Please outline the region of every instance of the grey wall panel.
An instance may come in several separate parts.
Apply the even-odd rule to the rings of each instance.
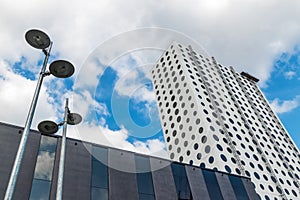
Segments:
[[[0,199],[4,198],[5,193],[10,175],[21,137],[22,129],[18,127],[14,126],[7,125],[0,123],[0,143],[1,141],[0,150]],[[35,164],[39,145],[40,135],[35,132],[30,132],[25,150],[23,159],[19,173],[19,177],[16,184],[15,192],[12,199],[26,199],[30,196],[31,184],[33,177]]]
[[[26,146],[24,154],[24,159],[23,159],[19,173],[19,176],[16,185],[16,191],[13,196],[13,199],[21,199],[19,200],[27,199],[29,198],[31,190],[31,184],[34,176],[34,172],[38,153],[41,136],[40,134],[35,133],[31,132],[29,135]]]
[[[66,150],[65,167],[64,175],[63,190],[63,199],[72,199],[72,200],[76,199],[80,200],[85,199],[90,199],[91,183],[91,156],[90,152],[91,146],[90,144],[84,144],[80,142],[72,140],[67,140]]]
[[[8,126],[0,125],[0,143],[1,141],[0,150],[0,199],[4,199],[4,197],[7,186],[11,171],[12,165],[13,167],[14,160],[18,147],[21,136],[18,132],[19,130],[15,128]]]
[[[108,163],[109,167],[108,171],[109,175],[109,199],[114,200],[127,199],[134,200],[138,199],[138,193],[137,180],[135,172],[135,163],[134,154],[132,153],[114,149],[108,149]]]
[[[196,168],[191,166],[187,166],[187,164],[185,167],[190,187],[192,194],[194,200],[210,200],[210,199],[206,184],[202,173],[201,168]]]
[[[250,180],[243,178],[241,178],[245,188],[247,192],[248,196],[250,200],[259,200],[261,199],[258,194],[257,194],[255,190],[255,186]]]
[[[233,189],[231,183],[227,174],[219,173],[216,172],[215,174],[224,200],[236,200],[235,194]]]
[[[152,173],[153,184],[154,188],[155,196],[157,200],[171,200],[178,199],[177,197],[176,188],[172,172],[171,166],[171,162],[154,158],[150,158],[150,162]]]

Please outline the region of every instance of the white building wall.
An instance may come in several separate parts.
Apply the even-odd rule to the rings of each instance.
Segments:
[[[280,199],[285,198],[294,199],[299,197],[299,179],[300,169],[299,152],[290,138],[268,105],[255,83],[236,73],[232,69],[217,64],[213,58],[206,58],[194,52],[191,48],[174,42],[166,51],[152,70],[153,82],[158,103],[160,116],[168,151],[171,159],[182,162],[226,172],[250,177],[256,187],[256,191],[263,198],[267,197]],[[257,105],[261,109],[256,109]]]

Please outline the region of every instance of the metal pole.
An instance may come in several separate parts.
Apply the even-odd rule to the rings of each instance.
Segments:
[[[30,130],[31,125],[37,103],[38,98],[42,83],[46,68],[50,54],[50,53],[52,46],[52,42],[50,42],[50,45],[47,52],[45,50],[45,56],[43,64],[38,80],[34,95],[31,104],[26,121],[19,146],[14,163],[11,173],[4,200],[11,200],[14,192],[19,172],[27,141]]]
[[[67,123],[68,116],[69,112],[68,103],[68,98],[66,98],[65,107],[64,119],[63,124],[63,129],[62,138],[60,155],[59,168],[57,185],[56,200],[62,200],[63,190],[63,185],[64,167],[65,159],[66,141]]]

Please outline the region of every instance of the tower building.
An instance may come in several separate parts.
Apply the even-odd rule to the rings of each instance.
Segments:
[[[222,66],[214,58],[206,57],[194,51],[191,46],[187,47],[178,43],[174,42],[163,54],[152,71],[152,79],[157,100],[160,118],[168,151],[172,160],[197,166],[249,177],[255,185],[256,191],[262,199],[300,199],[300,156],[299,151],[289,135],[276,115],[272,110],[265,97],[256,84],[259,80],[244,72],[239,74],[231,67]]]

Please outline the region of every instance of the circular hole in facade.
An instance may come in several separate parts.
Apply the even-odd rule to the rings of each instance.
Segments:
[[[255,178],[259,180],[260,178],[259,174],[256,172],[254,172],[254,174]]]
[[[211,165],[214,161],[214,157],[212,156],[208,158],[210,159],[208,160]]]
[[[205,163],[202,163],[198,166],[203,169],[206,167]]]
[[[199,129],[199,133],[202,134],[204,129],[202,128],[204,127],[200,127]]]
[[[211,148],[208,144],[205,148],[205,153],[208,153],[206,154],[210,153]]]
[[[172,134],[174,138],[176,136],[177,132],[175,129]]]
[[[197,150],[199,146],[198,143],[195,143],[194,145],[194,149]]]
[[[217,144],[217,148],[219,151],[223,151],[223,147],[219,144]]]
[[[219,141],[219,139],[217,135],[213,134],[213,137],[215,141]]]
[[[231,173],[231,168],[230,167],[226,165],[225,168],[225,170],[229,173]]]
[[[175,145],[178,145],[179,141],[179,139],[177,137],[175,140]]]
[[[171,159],[174,159],[174,153],[171,153],[170,156]]]
[[[188,141],[185,141],[184,144],[185,147],[189,146],[188,145]]]
[[[184,138],[185,138],[185,132],[182,132],[181,137]]]
[[[179,159],[180,162],[184,161],[183,160],[183,156],[180,156]]]
[[[221,154],[220,156],[223,161],[226,162],[227,162],[227,159],[225,155]]]
[[[200,160],[202,156],[201,153],[198,153],[197,155],[197,159]]]
[[[203,136],[201,139],[201,141],[203,144],[207,142],[207,136]]]

